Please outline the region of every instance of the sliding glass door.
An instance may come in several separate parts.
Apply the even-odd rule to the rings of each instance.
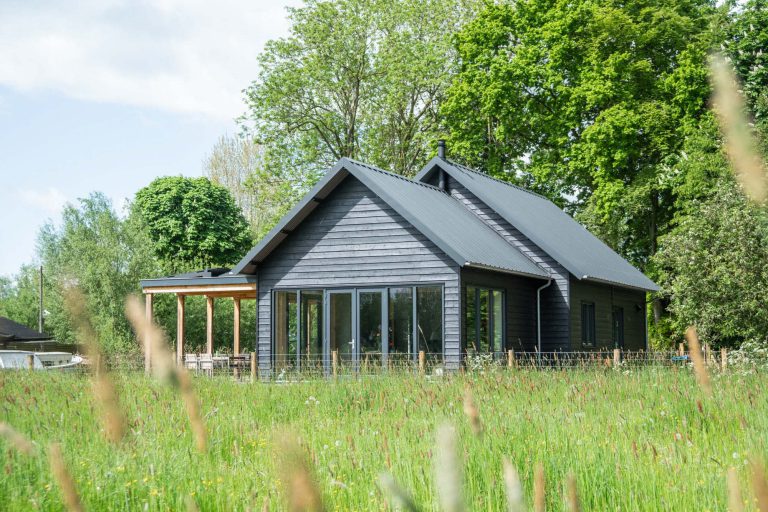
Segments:
[[[328,291],[327,296],[328,309],[327,334],[329,355],[337,352],[340,365],[348,364],[354,361],[356,355],[355,344],[355,329],[356,319],[355,296],[352,290],[341,290],[339,291]]]
[[[384,327],[386,320],[384,313],[384,290],[379,289],[375,290],[358,290],[358,336],[359,342],[358,360],[363,367],[374,367],[381,366],[385,351],[384,340],[385,336]]]

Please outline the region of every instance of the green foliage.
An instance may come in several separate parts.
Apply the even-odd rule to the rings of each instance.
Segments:
[[[45,272],[45,308],[49,313],[45,318],[46,330],[61,342],[75,342],[75,337],[70,318],[64,305],[65,289],[77,285],[87,297],[87,307],[106,353],[132,352],[138,350],[124,313],[124,299],[130,293],[139,293],[139,279],[158,274],[159,267],[150,253],[147,239],[137,224],[122,220],[114,210],[109,199],[97,192],[73,205],[65,205],[60,225],[50,223],[43,227],[38,238],[39,257]]]
[[[232,265],[238,261],[251,246],[252,240],[245,218],[226,188],[213,184],[208,178],[161,177],[137,192],[131,211],[132,220],[143,225],[149,237],[154,254],[166,269],[174,273],[218,266]]]
[[[32,328],[38,329],[39,297],[39,269],[31,265],[23,265],[17,274],[12,278],[0,277],[0,315]]]
[[[464,496],[470,510],[506,511],[501,459],[506,456],[519,472],[526,503],[532,504],[535,467],[541,462],[546,476],[546,509],[551,511],[568,510],[563,498],[566,476],[575,474],[582,510],[685,511],[723,510],[727,509],[726,469],[735,466],[745,499],[752,501],[750,458],[765,451],[765,433],[768,429],[768,381],[765,375],[722,374],[715,381],[713,400],[702,400],[690,371],[648,370],[625,372],[575,371],[559,374],[536,371],[469,373],[436,380],[394,373],[370,378],[297,382],[290,385],[246,384],[228,378],[194,379],[209,437],[209,453],[196,453],[182,400],[174,391],[135,374],[118,376],[118,394],[132,428],[124,444],[116,448],[105,440],[87,379],[77,375],[0,372],[0,386],[10,399],[0,409],[0,419],[32,439],[40,450],[32,457],[15,453],[4,439],[0,439],[6,473],[0,480],[0,493],[4,511],[27,511],[33,502],[40,510],[61,510],[61,498],[49,471],[42,448],[55,441],[61,442],[69,469],[87,510],[184,510],[196,505],[200,510],[287,510],[278,463],[284,455],[279,440],[288,433],[300,437],[302,450],[314,473],[327,510],[388,510],[386,495],[377,488],[378,474],[387,470],[423,510],[437,510],[435,472],[447,469],[436,467],[435,432],[445,421],[456,427],[459,464],[461,468]],[[484,429],[482,437],[473,434],[460,400],[470,388]]]
[[[469,163],[501,178],[531,186],[557,202],[579,210],[598,234],[641,267],[655,250],[655,238],[674,214],[674,195],[658,184],[669,157],[678,154],[687,131],[705,111],[709,90],[705,55],[712,44],[707,31],[715,10],[707,0],[641,0],[618,3],[609,0],[566,2],[547,0],[527,0],[511,3],[490,3],[456,37],[462,66],[442,108],[451,132],[451,151]]]
[[[256,240],[261,239],[300,198],[300,188],[281,173],[272,172],[265,163],[262,147],[247,137],[230,137],[224,136],[216,143],[204,163],[204,170],[212,182],[224,186],[231,194],[247,219]]]
[[[672,325],[675,333],[680,338],[687,325],[695,325],[703,339],[717,346],[738,347],[744,341],[768,342],[768,212],[748,201],[742,192],[732,181],[724,181],[711,199],[697,204],[662,241],[661,247],[654,260],[664,292],[671,299]]]
[[[279,179],[289,179],[300,190],[306,190],[326,168],[342,157],[359,158],[404,174],[413,174],[432,150],[432,143],[439,131],[438,103],[448,85],[455,60],[450,38],[474,2],[468,0],[395,2],[376,0],[308,0],[303,7],[289,9],[290,36],[268,42],[259,58],[261,75],[246,91],[248,112],[242,121],[246,128],[265,149],[267,168]]]

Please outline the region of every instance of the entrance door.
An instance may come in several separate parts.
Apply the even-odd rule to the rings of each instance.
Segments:
[[[327,360],[329,367],[332,363],[332,355],[334,351],[338,352],[339,363],[344,366],[352,363],[356,360],[355,319],[355,293],[350,290],[327,291],[327,319],[326,324],[328,345]]]
[[[358,290],[358,331],[359,347],[358,356],[360,365],[363,369],[380,367],[386,355],[385,351],[386,345],[385,341],[386,333],[385,329],[386,321],[384,303],[384,289],[375,289],[373,290]]]

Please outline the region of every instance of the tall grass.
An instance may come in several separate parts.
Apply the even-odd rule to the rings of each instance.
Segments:
[[[539,506],[543,498],[548,510],[655,510],[725,510],[729,504],[728,468],[735,467],[730,496],[744,497],[745,510],[756,510],[755,492],[750,459],[768,456],[768,377],[763,375],[713,374],[713,396],[701,405],[696,380],[687,369],[647,369],[627,373],[611,370],[548,372],[502,370],[440,378],[397,375],[286,384],[241,383],[225,377],[192,379],[208,432],[208,449],[197,452],[188,416],[176,390],[138,374],[117,374],[114,381],[130,429],[120,445],[111,444],[101,433],[99,410],[85,376],[26,371],[0,373],[0,419],[38,446],[30,456],[16,451],[7,438],[0,439],[3,471],[0,481],[0,502],[5,510],[61,510],[63,499],[44,452],[49,443],[60,442],[62,456],[84,508],[90,510],[208,510],[286,510],[285,488],[299,483],[288,483],[280,461],[297,460],[306,462],[307,481],[318,488],[322,502],[330,510],[386,510],[391,495],[381,488],[396,485],[405,498],[423,510],[436,510],[440,501],[434,468],[436,458],[456,460],[454,468],[436,468],[455,473],[462,483],[458,499],[471,510],[507,510],[511,467],[516,469],[524,496],[515,500]],[[452,456],[435,452],[437,431],[456,446]],[[283,434],[291,431],[300,452],[286,453]],[[542,465],[539,487],[547,491],[534,496],[536,466]],[[474,412],[482,419],[482,436],[473,433]],[[470,414],[464,412],[468,388],[472,390]],[[453,433],[438,426],[453,425]]]

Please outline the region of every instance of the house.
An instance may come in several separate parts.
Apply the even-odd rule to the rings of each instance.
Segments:
[[[500,355],[510,349],[531,352],[576,351],[621,348],[637,350],[646,348],[646,292],[658,290],[654,283],[546,198],[511,184],[499,181],[446,159],[442,144],[438,153],[413,180],[349,159],[341,159],[278,225],[231,270],[221,269],[167,278],[141,281],[150,311],[154,293],[175,293],[179,299],[178,358],[183,358],[183,296],[196,294],[208,296],[207,352],[213,352],[213,299],[230,296],[236,301],[235,322],[239,325],[240,299],[257,299],[256,347],[260,370],[313,365],[328,367],[333,353],[341,362],[378,364],[399,359],[412,360],[421,350],[442,359],[448,368],[458,368],[465,353]],[[235,352],[239,351],[239,337],[236,333]]]

